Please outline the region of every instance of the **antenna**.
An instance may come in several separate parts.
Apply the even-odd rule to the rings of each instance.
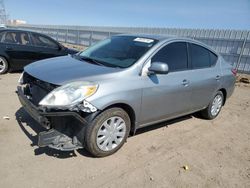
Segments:
[[[7,24],[7,16],[4,3],[4,0],[0,0],[0,24]]]

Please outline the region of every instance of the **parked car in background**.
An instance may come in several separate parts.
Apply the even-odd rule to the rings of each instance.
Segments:
[[[76,55],[60,57],[39,61],[25,67],[24,72],[20,79],[17,93],[20,101],[26,111],[44,127],[48,130],[39,134],[38,146],[42,147],[47,146],[61,150],[72,150],[84,147],[94,156],[101,157],[113,154],[123,145],[130,133],[135,135],[136,129],[199,111],[201,116],[207,119],[214,119],[219,113],[226,100],[233,93],[236,73],[232,66],[228,63],[216,52],[202,43],[191,39],[170,37],[141,35],[118,35],[102,41]]]
[[[59,56],[63,56],[69,54],[74,54],[78,52],[72,49],[68,49],[50,37],[39,33],[28,31],[12,29],[4,29],[0,31],[0,74],[3,74],[10,70],[22,70],[24,66],[35,61],[48,58]]]

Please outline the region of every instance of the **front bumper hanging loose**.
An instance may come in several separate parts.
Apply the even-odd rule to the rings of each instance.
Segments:
[[[49,131],[46,131],[39,133],[38,138],[38,145],[39,147],[43,147],[48,146],[55,149],[68,151],[71,150],[78,149],[83,147],[82,143],[78,140],[76,136],[74,136],[70,137],[65,134],[62,133],[55,129],[53,129],[50,120],[51,117],[64,117],[69,116],[74,118],[79,121],[82,125],[86,125],[88,123],[79,113],[71,111],[60,111],[52,112],[54,111],[49,112],[34,105],[25,95],[21,86],[17,86],[17,94],[21,104],[28,114],[35,120],[43,127],[47,129]]]
[[[49,131],[46,131],[39,133],[38,140],[38,146],[40,147],[44,147],[48,146],[55,149],[65,151],[69,151],[77,149],[83,148],[82,142],[81,144],[75,135],[73,138],[72,138],[54,129],[50,129]]]

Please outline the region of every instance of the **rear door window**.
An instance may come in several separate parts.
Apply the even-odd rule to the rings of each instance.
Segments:
[[[35,33],[31,34],[33,42],[35,46],[44,47],[54,48],[58,48],[58,45],[52,40],[44,36],[37,34],[33,34]]]
[[[184,70],[188,69],[188,63],[187,48],[187,44],[184,42],[175,42],[170,44],[169,44],[164,47],[157,52],[153,57],[151,60],[151,62],[163,62],[167,63],[169,67],[169,71],[172,72],[177,71]]]
[[[217,57],[214,53],[207,49],[201,46],[194,44],[190,44],[190,54],[192,63],[192,67],[193,69],[204,68],[210,67],[214,65],[215,65],[216,61],[217,61]]]
[[[4,43],[17,44],[21,43],[20,42],[18,38],[18,36],[16,32],[6,32],[5,36],[3,40]]]

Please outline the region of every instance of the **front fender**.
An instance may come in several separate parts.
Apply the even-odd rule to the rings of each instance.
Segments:
[[[101,110],[103,110],[107,108],[116,104],[124,104],[130,106],[133,110],[137,118],[140,117],[141,103],[141,99],[142,95],[141,90],[136,90],[132,91],[125,91],[127,92],[122,91],[98,97],[90,101],[88,101],[98,109]]]

